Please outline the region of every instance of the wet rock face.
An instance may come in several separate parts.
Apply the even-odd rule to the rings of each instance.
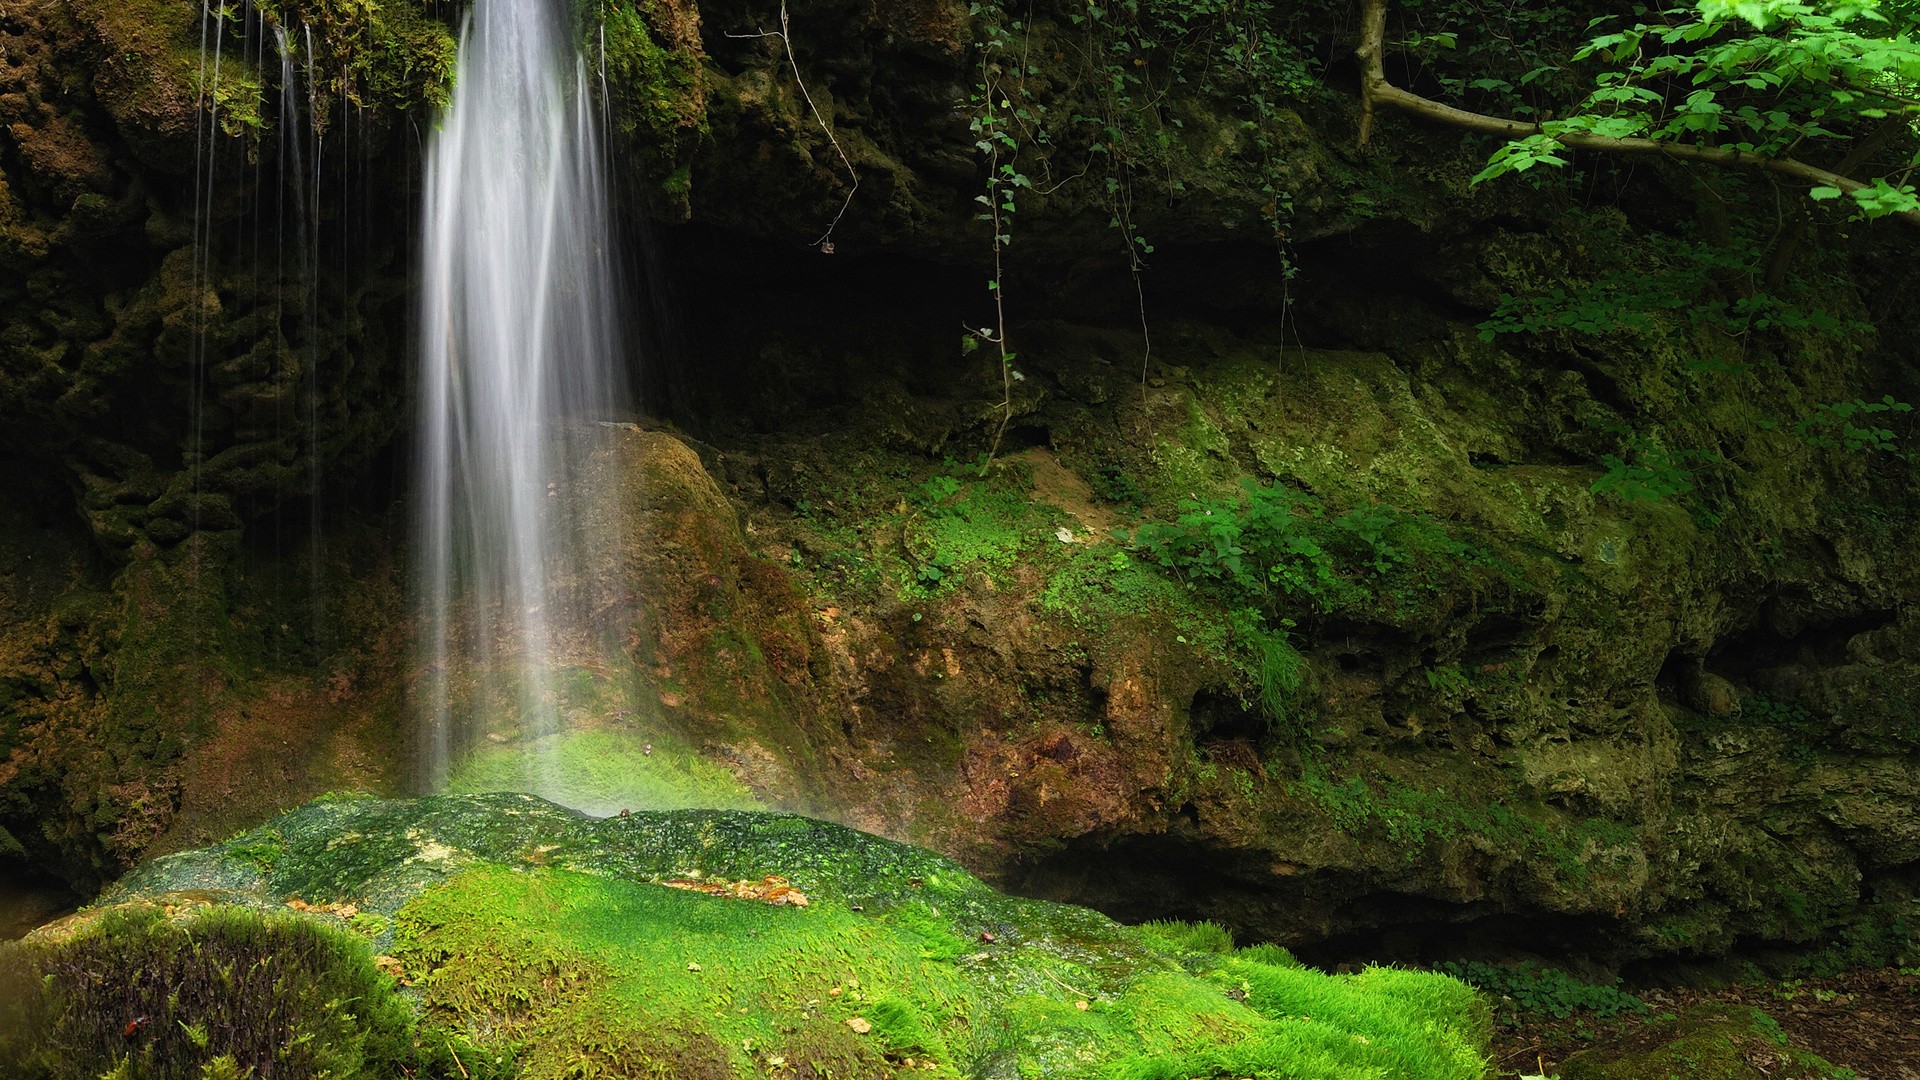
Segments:
[[[1508,296],[1595,295],[1676,267],[1670,236],[1693,236],[1692,187],[1657,170],[1581,173],[1631,209],[1552,186],[1521,195],[1465,185],[1479,162],[1452,137],[1386,124],[1368,158],[1347,154],[1350,105],[1332,83],[1263,113],[1218,79],[1137,114],[1164,128],[1146,167],[1026,194],[1002,278],[1015,360],[1006,372],[973,331],[994,317],[974,93],[984,25],[951,3],[848,5],[802,13],[778,39],[772,10],[722,3],[621,8],[603,53],[616,146],[646,183],[626,197],[666,218],[651,275],[674,280],[679,324],[635,378],[681,433],[624,428],[594,468],[619,472],[635,541],[605,554],[595,591],[625,605],[610,657],[634,672],[639,702],[762,797],[933,846],[1019,887],[1141,918],[1179,911],[1293,943],[1417,956],[1457,932],[1636,956],[1721,951],[1741,937],[1798,942],[1907,897],[1920,844],[1911,758],[1920,741],[1911,464],[1796,438],[1824,404],[1914,392],[1901,340],[1865,329],[1707,333],[1658,309],[1629,324],[1482,333]],[[400,109],[427,103],[447,30],[407,4],[383,5],[382,50],[339,57],[382,96],[323,139],[317,275],[301,277],[299,224],[271,209],[287,189],[273,50],[228,53],[231,88],[206,190],[195,189],[191,4],[0,4],[0,265],[0,456],[37,480],[9,495],[28,523],[0,543],[38,560],[0,588],[0,823],[26,857],[89,882],[284,804],[217,813],[264,766],[376,785],[400,782],[406,653],[395,439],[404,436],[408,166]],[[1810,249],[1794,300],[1845,323],[1909,327],[1885,254]],[[1039,11],[1031,34],[1044,68],[1017,91],[1055,116],[1105,115],[1083,58],[1110,39]],[[1146,544],[1136,530],[1190,514],[1269,534],[1269,561],[1235,577],[1190,537]],[[1089,131],[1060,125],[1057,180],[1080,170]],[[1348,47],[1307,12],[1299,39],[1329,56]],[[1138,274],[1112,216],[1157,247]],[[1254,526],[1249,479],[1287,505]],[[834,256],[810,246],[842,210]]]
[[[384,570],[332,576],[324,553],[366,526],[364,483],[403,426],[404,289],[408,203],[402,116],[442,96],[453,52],[447,28],[406,3],[351,11],[328,2],[220,8],[217,17],[175,0],[0,4],[0,322],[0,457],[10,474],[7,519],[60,535],[61,553],[13,573],[24,588],[0,615],[7,720],[0,736],[0,817],[29,858],[87,886],[119,871],[172,832],[182,806],[203,825],[224,796],[185,791],[200,774],[228,788],[233,763],[183,766],[182,753],[242,727],[250,698],[260,714],[288,712],[287,695],[306,699],[312,716],[280,748],[326,741],[313,731],[374,671],[342,673],[352,653],[382,636]],[[300,84],[283,96],[276,24],[300,47],[311,22],[324,55],[293,66]],[[288,588],[292,550],[308,552],[307,587]],[[231,759],[262,751],[257,733],[211,755]],[[9,533],[8,556],[36,557]]]
[[[1669,684],[1661,635],[1692,616],[1668,584],[1688,571],[1639,566],[1630,580],[1535,579],[1524,562],[1512,569],[1520,611],[1559,607],[1559,618],[1515,621],[1492,610],[1395,626],[1383,609],[1312,651],[1292,720],[1277,725],[1249,701],[1234,649],[1199,638],[1220,614],[1114,569],[1112,546],[1094,556],[1067,540],[1094,509],[1058,480],[1052,451],[1022,451],[998,482],[959,478],[875,500],[859,522],[825,507],[796,520],[749,500],[746,521],[696,453],[668,433],[623,429],[604,466],[626,470],[635,543],[604,572],[635,585],[630,654],[660,712],[764,798],[934,845],[1031,893],[1086,902],[1134,920],[1178,911],[1337,956],[1385,950],[1416,960],[1471,941],[1632,957],[1724,951],[1737,935],[1803,942],[1858,915],[1867,900],[1897,896],[1913,811],[1904,751],[1824,744],[1821,732],[1857,720],[1777,705],[1764,688],[1789,686],[1799,666],[1705,669],[1688,660]],[[1557,525],[1571,551],[1635,535],[1590,497],[1585,519]],[[948,567],[931,587],[914,560],[962,535],[988,557]],[[791,465],[707,448],[715,472],[746,478]],[[1854,636],[1894,655],[1903,632],[1884,626]],[[1459,487],[1497,521],[1501,491]],[[1556,484],[1567,500],[1579,478],[1538,474],[1525,492]],[[1429,589],[1448,593],[1461,567],[1435,564]],[[1586,590],[1633,608],[1638,625]],[[996,566],[990,540],[1020,553]],[[1840,686],[1849,668],[1822,668]]]

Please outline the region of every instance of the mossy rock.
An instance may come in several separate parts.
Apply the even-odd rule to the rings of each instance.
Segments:
[[[382,1061],[410,1045],[417,1076],[881,1077],[916,1071],[932,1077],[1481,1077],[1490,1017],[1473,990],[1442,975],[1382,968],[1334,977],[1300,966],[1274,945],[1235,949],[1225,932],[1203,923],[1125,927],[1087,909],[1001,896],[940,855],[795,815],[740,811],[671,811],[592,819],[528,795],[490,794],[396,800],[324,798],[214,847],[161,859],[131,874],[91,910],[40,931],[6,961],[58,972],[69,953],[126,937],[129,926],[177,925],[190,936],[209,918],[294,919],[367,942],[356,962],[393,973],[415,1004],[412,1039],[382,1038]],[[804,904],[708,893],[685,886],[763,881],[783,877]],[[61,1014],[120,1000],[63,994],[56,986],[49,1007],[58,1023],[101,1026],[112,1019]],[[16,1033],[0,1052],[45,1057],[40,1035]],[[176,1008],[167,1017],[199,1032],[224,1029]],[[237,1052],[214,1038],[198,1048],[210,1057]],[[215,994],[202,1007],[208,1018],[232,1007]]]
[[[1853,1077],[1852,1071],[1839,1069],[1813,1055],[1789,1046],[1787,1035],[1773,1019],[1757,1008],[1727,1005],[1697,1005],[1672,1018],[1648,1026],[1617,1045],[1584,1051],[1568,1059],[1561,1068],[1562,1080],[1786,1080],[1835,1080]]]

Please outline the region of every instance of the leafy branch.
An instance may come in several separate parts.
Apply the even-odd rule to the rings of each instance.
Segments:
[[[1360,144],[1369,141],[1376,107],[1386,106],[1463,129],[1507,137],[1475,182],[1544,165],[1565,165],[1565,149],[1655,157],[1777,174],[1805,182],[1813,200],[1851,197],[1863,217],[1896,217],[1920,227],[1920,197],[1907,181],[1913,161],[1896,177],[1857,178],[1812,165],[1791,155],[1808,139],[1845,139],[1828,124],[1845,119],[1877,120],[1920,112],[1908,90],[1920,81],[1920,49],[1904,31],[1889,37],[1869,37],[1851,29],[1855,24],[1887,21],[1873,0],[1837,4],[1825,11],[1789,0],[1701,0],[1698,12],[1670,11],[1666,23],[1642,24],[1594,38],[1575,59],[1601,58],[1614,65],[1573,116],[1558,120],[1523,121],[1464,110],[1400,89],[1386,78],[1384,62],[1386,0],[1363,0],[1362,40],[1355,52],[1363,67]],[[1736,17],[1763,31],[1757,35],[1728,35]],[[1674,85],[1686,88],[1678,103],[1668,100]]]
[[[1011,367],[1017,354],[1009,350],[1003,288],[1004,249],[1012,242],[1011,229],[1017,210],[1017,190],[1034,188],[1032,182],[1014,163],[1021,146],[1010,128],[1018,113],[1002,89],[1003,68],[998,58],[1011,44],[1011,33],[992,19],[984,22],[987,39],[981,50],[981,79],[972,100],[976,111],[970,123],[977,150],[986,158],[987,174],[983,192],[974,199],[986,208],[976,216],[991,225],[993,275],[986,285],[994,303],[995,325],[970,330],[962,345],[968,352],[983,342],[997,349],[1003,390],[999,423],[980,469],[980,475],[985,476],[997,454],[1013,412],[1012,386],[1021,375]],[[977,4],[972,13],[979,16],[982,10]]]

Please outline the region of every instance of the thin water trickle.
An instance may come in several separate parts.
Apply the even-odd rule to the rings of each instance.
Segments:
[[[485,734],[543,747],[560,727],[563,702],[556,673],[590,653],[601,629],[592,623],[608,606],[593,596],[586,564],[590,548],[616,542],[617,518],[587,509],[606,502],[580,468],[606,434],[597,422],[619,408],[608,198],[585,65],[569,39],[561,2],[477,0],[462,31],[454,101],[430,141],[424,210],[421,318],[421,443],[416,557],[422,621],[421,756],[430,786],[443,784],[457,755]],[[554,795],[553,765],[531,750],[522,758],[522,789]]]

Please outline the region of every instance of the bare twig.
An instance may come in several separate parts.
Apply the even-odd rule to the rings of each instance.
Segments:
[[[815,103],[801,74],[791,42],[789,16],[785,1],[782,1],[779,11],[781,29],[777,31],[757,31],[751,34],[726,34],[728,38],[743,39],[775,37],[780,39],[800,92],[812,115],[830,142],[848,172],[850,185],[842,205],[822,235],[811,246],[818,247],[823,254],[832,254],[835,249],[831,236],[845,214],[860,186],[860,179],[848,155],[837,138],[832,128]]]

